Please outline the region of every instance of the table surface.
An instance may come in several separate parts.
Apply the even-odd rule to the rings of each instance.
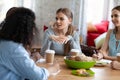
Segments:
[[[72,69],[68,68],[64,61],[63,57],[65,56],[55,56],[55,59],[60,65],[61,70],[60,73],[56,74],[58,75],[50,76],[48,80],[120,80],[120,70],[115,70],[111,69],[109,63],[107,66],[101,67],[96,67],[90,68],[94,73],[95,71],[95,75],[91,77],[84,77],[76,76],[71,74]]]

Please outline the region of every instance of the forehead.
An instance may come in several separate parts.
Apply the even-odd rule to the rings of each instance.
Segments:
[[[56,17],[67,17],[64,13],[60,12],[56,14]]]
[[[113,11],[112,9],[112,14],[120,14],[120,11],[115,9]]]

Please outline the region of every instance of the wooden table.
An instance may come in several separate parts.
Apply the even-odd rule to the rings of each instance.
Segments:
[[[55,56],[55,60],[59,63],[61,68],[61,72],[56,75],[52,76],[50,76],[48,80],[120,80],[120,70],[112,70],[110,67],[110,65],[103,67],[94,67],[90,69],[94,72],[95,72],[95,75],[91,77],[84,77],[76,76],[71,74],[72,69],[68,68],[64,62],[63,56]]]

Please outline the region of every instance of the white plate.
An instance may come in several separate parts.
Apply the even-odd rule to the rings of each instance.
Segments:
[[[103,60],[97,61],[96,62],[95,66],[103,67],[106,66],[111,63],[111,60],[101,59]]]

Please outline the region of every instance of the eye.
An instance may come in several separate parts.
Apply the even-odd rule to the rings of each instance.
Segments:
[[[116,14],[115,15],[111,15],[111,18],[116,17],[114,18],[120,17],[120,15]]]
[[[55,19],[58,20],[57,16]]]
[[[111,15],[111,18],[113,18],[113,15]]]
[[[65,20],[63,19],[65,18],[60,18],[61,21]]]
[[[115,14],[114,17],[118,17],[120,15]]]

